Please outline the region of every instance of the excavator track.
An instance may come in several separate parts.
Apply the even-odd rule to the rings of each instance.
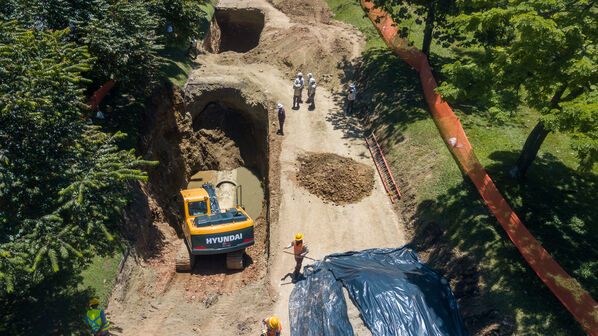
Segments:
[[[242,250],[236,251],[228,253],[227,252],[226,258],[227,269],[239,270],[243,269],[243,259],[244,249]]]
[[[175,268],[177,272],[191,271],[193,267],[195,260],[195,256],[190,253],[186,243],[184,241],[180,246],[176,256]]]

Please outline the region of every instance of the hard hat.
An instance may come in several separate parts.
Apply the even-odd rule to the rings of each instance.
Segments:
[[[312,76],[313,78],[312,73],[308,73],[308,75],[306,75],[310,78],[312,78]]]
[[[277,106],[277,108],[280,108],[278,109],[283,108],[283,105],[279,103]]]
[[[301,233],[297,233],[295,237],[295,240],[298,241],[299,241],[303,240],[303,235]]]
[[[89,303],[90,306],[98,305],[99,303],[99,302],[98,298],[92,298]]]
[[[269,327],[273,329],[275,329],[279,327],[279,319],[276,317],[271,317],[269,320]]]
[[[300,71],[297,75],[298,77],[302,77],[302,73]]]
[[[315,83],[315,79],[314,78],[310,78],[310,83]]]
[[[351,88],[355,88],[355,84],[353,83],[351,83],[350,86]]]

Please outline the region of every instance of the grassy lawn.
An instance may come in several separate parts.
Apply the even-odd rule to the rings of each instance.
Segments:
[[[356,25],[368,38],[359,77],[361,87],[358,107],[371,128],[381,140],[394,174],[400,177],[399,188],[406,188],[406,192],[414,197],[414,210],[416,223],[428,223],[441,229],[450,245],[475,261],[480,271],[481,295],[496,308],[513,327],[512,332],[519,334],[562,335],[584,335],[583,330],[525,262],[502,228],[488,210],[470,181],[464,178],[441,138],[438,131],[427,110],[418,74],[387,49],[356,0],[327,0],[335,15],[335,19]],[[538,113],[524,108],[507,122],[499,125],[482,113],[472,113],[466,106],[452,105],[460,119],[478,158],[503,194],[527,227],[567,272],[579,281],[594,298],[598,297],[598,251],[596,240],[598,229],[592,225],[598,200],[598,180],[597,169],[588,174],[578,173],[575,156],[570,146],[570,139],[564,134],[551,133],[543,144],[537,159],[529,170],[527,180],[522,184],[508,177],[508,171],[516,160],[526,138],[538,119]],[[401,22],[398,26],[408,26],[415,46],[421,47],[422,28],[412,22]],[[436,66],[443,65],[437,61],[453,55],[451,51],[433,43],[431,49],[438,57],[430,57]],[[415,225],[414,242],[425,240],[428,227]]]
[[[87,289],[94,293],[96,297],[100,300],[100,305],[105,308],[117,274],[119,264],[123,256],[122,252],[118,252],[112,256],[94,258],[91,264],[81,273],[82,281],[79,285],[80,289]]]
[[[168,46],[163,49],[158,53],[164,60],[164,64],[162,70],[166,80],[181,88],[187,82],[193,59],[188,51],[189,45],[185,44],[184,45]],[[203,32],[206,32],[208,29],[215,10],[215,0],[212,0],[200,6],[205,13],[205,18],[201,24]]]

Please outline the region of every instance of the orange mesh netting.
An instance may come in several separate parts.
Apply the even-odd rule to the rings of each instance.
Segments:
[[[106,95],[112,88],[115,84],[115,80],[110,80],[106,82],[105,82],[103,86],[94,92],[87,103],[90,107],[92,111],[96,110],[98,107],[100,103]]]
[[[430,68],[426,55],[416,48],[408,46],[408,40],[399,37],[398,29],[390,17],[382,10],[373,8],[373,3],[361,0],[363,6],[372,22],[376,27],[389,47],[400,57],[419,72],[426,100],[433,118],[442,136],[461,166],[463,170],[470,178],[496,218],[525,259],[541,279],[590,335],[598,335],[598,305],[593,299],[579,284],[576,280],[569,276],[532,235],[517,216],[503,197],[476,157],[458,118],[447,103],[435,92],[437,85]]]

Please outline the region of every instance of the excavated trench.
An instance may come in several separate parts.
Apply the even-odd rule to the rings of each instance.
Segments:
[[[225,8],[217,8],[216,10],[207,35],[204,41],[204,48],[211,53],[219,53],[228,51],[232,51],[242,53],[247,52],[254,48],[258,45],[264,25],[265,19],[264,13],[258,9],[250,8],[241,9]]]
[[[147,148],[145,159],[158,160],[159,164],[148,172],[150,197],[158,204],[154,216],[165,221],[182,237],[181,225],[184,217],[179,191],[188,187],[193,177],[204,171],[239,171],[239,178],[253,184],[257,180],[263,191],[257,192],[244,188],[243,195],[256,198],[252,195],[266,195],[261,205],[261,211],[252,211],[259,214],[254,218],[256,244],[247,250],[246,265],[252,265],[264,258],[267,244],[268,220],[267,211],[269,203],[268,182],[269,157],[268,152],[268,110],[259,102],[248,103],[241,90],[229,88],[221,88],[199,92],[188,96],[184,102],[181,93],[176,91],[168,97],[156,97],[155,111],[148,111],[146,123],[148,137],[143,140],[142,148]],[[225,264],[221,255],[208,258],[200,258],[198,269],[193,271],[200,274],[212,274],[225,271]],[[154,242],[145,254],[150,257],[154,254],[153,246],[160,246]],[[152,237],[157,241],[164,237]]]

